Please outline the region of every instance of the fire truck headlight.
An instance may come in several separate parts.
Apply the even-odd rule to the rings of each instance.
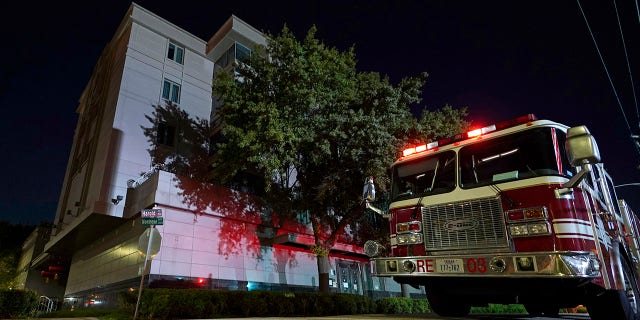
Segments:
[[[405,245],[422,243],[422,235],[418,233],[409,233],[407,234],[397,235],[397,243],[401,245]]]
[[[599,274],[599,264],[594,255],[589,256],[583,255],[562,255],[561,259],[572,272],[577,275],[595,275]]]
[[[537,223],[532,223],[528,225],[528,233],[531,235],[535,235],[550,234],[548,226],[549,225],[545,222],[541,222]]]
[[[523,224],[515,224],[509,226],[509,231],[512,237],[521,237],[532,236],[549,235],[551,232],[548,223],[543,221],[534,222]]]
[[[510,233],[512,237],[516,237],[527,236],[528,234],[528,229],[526,225],[510,225],[509,228]]]

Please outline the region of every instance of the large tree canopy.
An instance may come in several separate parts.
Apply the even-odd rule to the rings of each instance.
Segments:
[[[279,35],[269,37],[266,50],[257,49],[248,60],[237,65],[233,73],[218,73],[214,81],[214,91],[223,103],[221,110],[223,142],[218,145],[214,167],[218,177],[226,180],[238,172],[247,170],[256,172],[265,180],[267,191],[280,195],[275,201],[287,203],[279,208],[289,208],[293,211],[310,210],[316,241],[315,253],[320,256],[325,255],[348,225],[355,222],[362,216],[360,192],[365,176],[375,176],[381,186],[387,185],[387,167],[397,158],[397,150],[410,140],[431,139],[458,132],[467,125],[461,118],[467,111],[445,107],[442,111],[424,112],[419,122],[414,119],[409,107],[419,101],[427,75],[423,73],[403,79],[396,86],[376,72],[357,72],[354,49],[343,51],[327,46],[315,38],[316,29],[312,27],[301,42],[285,27]]]
[[[216,166],[218,172],[228,177],[241,170],[257,170],[265,179],[267,188],[283,194],[299,209],[313,209],[323,217],[328,207],[334,210],[333,216],[342,216],[359,201],[358,192],[365,176],[370,175],[385,179],[385,170],[395,157],[400,146],[411,131],[412,118],[408,105],[418,102],[426,74],[402,80],[396,87],[374,72],[364,73],[357,71],[355,55],[352,49],[344,52],[326,46],[315,37],[315,28],[311,29],[302,42],[297,41],[291,32],[285,27],[280,35],[269,38],[266,52],[257,50],[246,63],[238,64],[234,74],[218,73],[214,82],[214,91],[224,103],[220,113],[222,118],[224,142],[219,145]]]
[[[154,114],[148,117],[153,127],[143,129],[153,144],[150,150],[154,162],[176,173],[195,178],[207,176],[207,180],[229,185],[240,176],[258,178],[265,204],[282,219],[300,212],[309,212],[316,244],[311,248],[318,258],[320,289],[327,289],[327,255],[338,239],[349,240],[368,226],[360,191],[367,176],[374,176],[379,187],[383,189],[388,183],[387,170],[404,145],[438,138],[461,132],[467,126],[465,109],[456,110],[449,106],[435,111],[424,110],[419,120],[412,115],[410,107],[418,103],[428,74],[421,73],[392,84],[388,78],[374,72],[357,71],[354,49],[343,51],[327,46],[315,37],[316,28],[312,27],[301,42],[285,26],[279,35],[269,36],[266,48],[256,48],[248,59],[235,65],[233,72],[221,71],[215,75],[213,92],[222,105],[217,111],[222,129],[214,141],[212,158],[204,147],[208,131],[206,121],[199,119],[188,119],[188,115],[176,105],[156,106]],[[207,187],[188,187],[189,182],[183,182],[184,197],[200,210],[212,204],[203,193],[215,190]],[[157,145],[158,135],[168,125],[178,129],[175,149],[172,153]]]

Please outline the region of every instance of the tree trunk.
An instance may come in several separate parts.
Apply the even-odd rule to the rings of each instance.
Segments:
[[[319,279],[319,292],[329,292],[329,271],[330,269],[328,256],[322,256],[318,255],[317,258],[318,269]]]

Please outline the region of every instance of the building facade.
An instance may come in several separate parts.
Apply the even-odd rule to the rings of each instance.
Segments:
[[[201,207],[189,197],[190,191],[200,190],[199,183],[155,167],[148,152],[151,142],[141,128],[150,126],[154,106],[170,101],[192,116],[216,123],[217,102],[212,97],[212,84],[215,70],[223,68],[251,53],[252,46],[267,44],[261,32],[232,15],[208,41],[200,39],[132,2],[124,18],[99,58],[89,81],[80,98],[77,110],[79,116],[52,232],[41,252],[31,260],[30,269],[38,271],[46,285],[56,287],[40,292],[64,292],[65,303],[78,307],[101,304],[113,306],[119,291],[136,289],[143,275],[145,286],[242,290],[318,290],[316,258],[307,247],[314,242],[302,216],[302,228],[281,228],[270,226],[265,216],[252,206],[250,197],[233,190],[212,190],[207,206]],[[330,254],[330,285],[333,291],[382,296],[399,294],[400,286],[391,280],[370,277],[368,261],[360,247],[340,242]],[[142,224],[141,211],[152,208],[161,209],[163,222],[155,227],[161,237],[160,247],[147,270],[143,266],[145,259],[141,253],[145,247],[141,237],[150,227]],[[164,126],[159,126],[158,138],[170,145],[177,138]],[[22,285],[29,287],[25,277]]]

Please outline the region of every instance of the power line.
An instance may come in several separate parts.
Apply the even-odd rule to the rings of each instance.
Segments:
[[[623,184],[613,186],[616,187],[614,188],[629,186],[640,186],[640,183],[626,183],[628,184]]]
[[[616,98],[621,113],[623,117],[629,131],[631,139],[636,149],[640,154],[640,143],[638,140],[638,136],[633,134],[626,115],[623,108],[618,94],[616,90],[608,69],[605,62],[598,45],[594,35],[589,24],[588,20],[582,7],[580,3],[580,0],[576,0],[589,32],[597,52],[606,74],[612,89],[613,93]]]
[[[635,105],[636,111],[636,117],[640,120],[640,113],[638,110],[638,106],[633,78],[631,70],[629,58],[625,40],[622,28],[616,0],[613,0],[614,8],[615,8],[616,16],[623,46],[630,80],[631,84],[631,87],[633,95],[633,100]],[[640,121],[639,126],[640,128]]]

